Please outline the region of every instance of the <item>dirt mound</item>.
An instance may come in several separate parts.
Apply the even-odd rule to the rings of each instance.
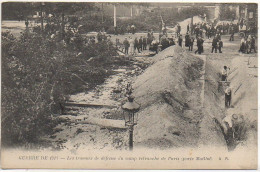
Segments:
[[[202,117],[200,110],[200,99],[201,85],[199,81],[201,69],[203,65],[203,60],[188,54],[181,48],[177,46],[172,46],[161,52],[153,58],[154,64],[147,68],[144,73],[137,78],[133,86],[134,90],[135,101],[141,104],[141,109],[139,113],[139,120],[135,130],[135,145],[157,148],[159,143],[161,149],[172,147],[189,146],[196,146],[199,135],[199,129],[198,125]]]

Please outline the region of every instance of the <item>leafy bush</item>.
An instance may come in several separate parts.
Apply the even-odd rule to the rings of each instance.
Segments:
[[[23,145],[29,143],[37,143],[40,136],[51,132],[57,121],[53,121],[52,115],[60,112],[62,103],[66,100],[66,96],[70,94],[87,90],[97,84],[102,83],[109,74],[106,69],[112,58],[116,53],[115,49],[110,42],[105,42],[88,45],[81,41],[72,41],[67,44],[63,41],[59,41],[55,38],[50,38],[49,36],[36,33],[29,33],[25,32],[20,38],[16,39],[8,32],[2,34],[2,135],[3,145]],[[87,61],[92,58],[91,62]]]

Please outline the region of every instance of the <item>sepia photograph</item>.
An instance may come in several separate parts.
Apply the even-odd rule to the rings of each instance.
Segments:
[[[256,1],[250,2],[228,3],[207,1],[201,2],[112,2],[34,1],[7,1],[1,3],[1,168],[46,169],[258,169],[258,149],[258,5]]]

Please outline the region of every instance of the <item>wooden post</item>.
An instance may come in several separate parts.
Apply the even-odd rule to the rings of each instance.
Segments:
[[[44,28],[43,23],[43,12],[42,8],[43,4],[41,3],[40,7],[40,11],[41,25],[41,29],[42,33],[44,29],[43,26]]]
[[[131,16],[132,19],[133,15],[133,6],[131,6],[131,12],[130,10]]]
[[[133,133],[134,125],[130,125],[129,128],[129,150],[132,151],[133,149]]]
[[[116,20],[116,5],[114,5],[114,27],[118,26],[117,25]]]
[[[104,17],[104,13],[103,6],[103,2],[102,5],[102,25],[103,27]]]

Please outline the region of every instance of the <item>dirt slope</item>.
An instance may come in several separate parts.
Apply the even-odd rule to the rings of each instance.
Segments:
[[[138,77],[133,86],[134,90],[135,101],[141,104],[141,109],[139,113],[139,119],[138,124],[135,129],[134,137],[135,145],[156,148],[162,148],[162,149],[174,147],[187,146],[192,147],[197,146],[199,135],[199,124],[202,117],[200,102],[201,85],[199,81],[201,69],[203,61],[198,58],[188,54],[181,48],[176,45],[165,50],[154,57],[154,64],[149,67],[143,74]]]

